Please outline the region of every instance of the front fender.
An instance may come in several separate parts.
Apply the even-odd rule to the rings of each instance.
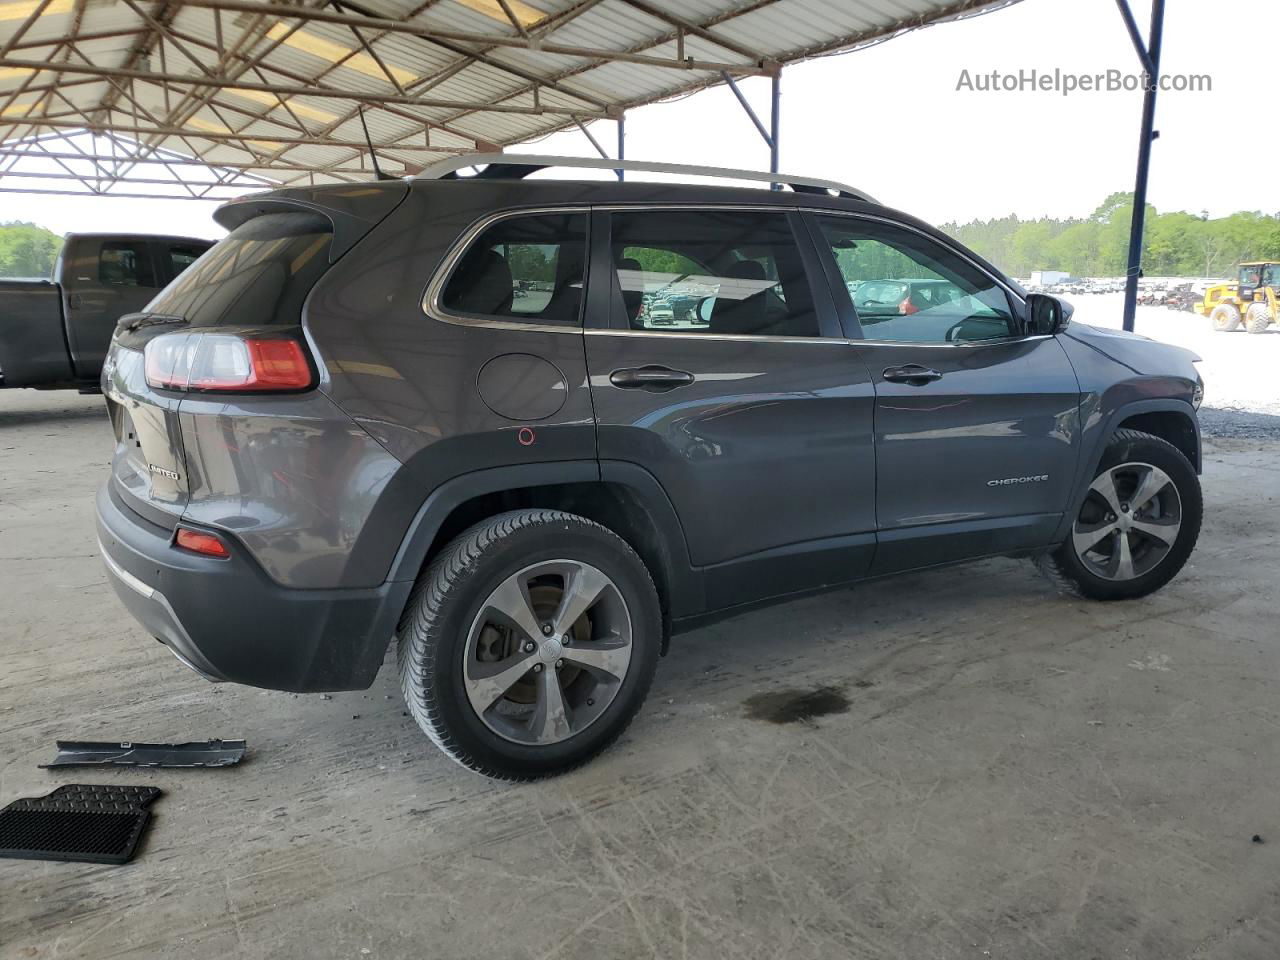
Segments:
[[[1194,431],[1195,447],[1192,465],[1199,475],[1202,465],[1200,432],[1197,413],[1190,403],[1170,397],[1152,397],[1141,399],[1119,399],[1116,394],[1131,396],[1144,381],[1119,385],[1101,394],[1085,395],[1081,410],[1082,434],[1082,452],[1069,506],[1055,535],[1055,543],[1065,539],[1082,504],[1110,439],[1118,427],[1126,420],[1134,416],[1151,413],[1174,413],[1185,418]],[[1159,384],[1145,384],[1150,389],[1159,389]]]

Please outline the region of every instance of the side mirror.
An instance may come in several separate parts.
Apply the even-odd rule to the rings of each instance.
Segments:
[[[712,296],[703,298],[697,304],[696,312],[697,322],[702,325],[710,326],[713,311],[716,303],[716,297]]]
[[[1067,328],[1074,307],[1057,297],[1041,294],[1030,294],[1026,299],[1027,319],[1027,336],[1054,335]]]

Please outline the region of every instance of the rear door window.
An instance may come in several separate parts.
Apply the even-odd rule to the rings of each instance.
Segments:
[[[613,213],[611,221],[611,240],[615,269],[627,323],[632,329],[671,334],[706,332],[727,335],[756,335],[786,337],[818,337],[819,327],[809,283],[796,240],[785,211],[655,210]]]
[[[185,317],[193,327],[235,323],[252,325],[297,324],[300,320],[302,304],[313,285],[326,270],[333,229],[327,218],[312,213],[277,213],[256,217],[237,227],[190,268],[186,270],[146,307],[149,313]]]
[[[147,243],[143,241],[103,241],[99,257],[98,278],[100,283],[106,286],[127,287],[158,287]]]
[[[495,223],[480,234],[463,255],[444,287],[439,303],[448,313],[541,323],[580,324],[586,244],[586,215],[582,213],[550,213],[511,217]]]

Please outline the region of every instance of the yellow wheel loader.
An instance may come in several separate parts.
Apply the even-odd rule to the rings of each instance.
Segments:
[[[1210,286],[1206,289],[1203,300],[1194,306],[1196,312],[1209,318],[1215,330],[1229,332],[1236,330],[1243,324],[1249,333],[1263,333],[1271,324],[1280,320],[1280,263],[1271,261],[1241,263],[1238,280]]]

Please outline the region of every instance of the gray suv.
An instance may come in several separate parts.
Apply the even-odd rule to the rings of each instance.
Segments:
[[[791,189],[528,178],[551,159],[475,155],[442,163],[411,180],[280,190],[229,202],[216,215],[231,233],[117,329],[101,380],[117,442],[110,476],[96,499],[101,550],[115,590],[133,615],[183,662],[208,678],[291,691],[359,690],[372,684],[394,636],[401,689],[418,724],[452,759],[489,776],[525,781],[582,764],[617,738],[640,707],[672,634],[752,606],[888,574],[993,556],[1031,557],[1059,587],[1102,601],[1144,596],[1171,580],[1194,548],[1201,520],[1198,358],[1180,348],[1074,323],[1060,300],[1033,294],[932,227],[837,184],[772,175]],[[948,291],[862,322],[850,289],[904,279]],[[655,323],[649,302],[689,301],[698,323]]]

